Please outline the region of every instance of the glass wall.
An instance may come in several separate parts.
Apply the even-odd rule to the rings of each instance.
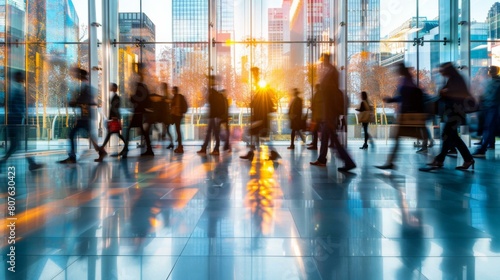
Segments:
[[[177,86],[186,97],[190,107],[182,126],[185,140],[202,140],[206,131],[208,108],[207,102],[208,76],[217,74],[217,89],[225,89],[230,105],[231,127],[237,132],[234,140],[245,140],[242,133],[250,124],[249,104],[257,90],[269,90],[274,98],[276,110],[272,115],[272,140],[290,141],[288,112],[292,88],[298,88],[304,101],[304,115],[310,103],[321,74],[319,59],[321,53],[332,53],[341,75],[340,85],[349,101],[348,119],[349,130],[356,130],[357,122],[353,108],[359,105],[359,92],[367,91],[377,111],[377,126],[391,124],[394,107],[383,103],[382,97],[393,95],[397,82],[391,67],[400,62],[413,67],[419,84],[430,94],[435,94],[443,81],[436,71],[438,64],[453,61],[471,81],[471,90],[478,97],[481,93],[486,66],[500,65],[499,26],[500,1],[485,0],[472,4],[468,0],[410,1],[378,0],[250,0],[246,1],[224,0],[51,0],[24,1],[7,0],[0,2],[0,101],[1,143],[6,139],[4,127],[8,122],[8,102],[13,72],[26,72],[26,115],[23,121],[27,149],[36,148],[41,141],[48,143],[66,138],[77,112],[68,106],[68,100],[77,84],[68,74],[69,67],[79,66],[89,71],[91,84],[95,87],[100,106],[94,109],[100,114],[96,124],[102,133],[107,113],[108,83],[117,83],[124,101],[133,93],[138,63],[143,63],[147,72],[145,82],[152,93],[171,95],[160,90],[160,83]],[[131,104],[123,102],[123,123],[127,127]],[[253,66],[259,68],[259,78],[251,74]]]

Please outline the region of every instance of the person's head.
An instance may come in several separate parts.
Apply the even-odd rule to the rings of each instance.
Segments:
[[[451,62],[444,62],[446,63],[442,63],[439,67],[439,71],[443,76],[448,77],[454,76],[459,74],[457,70],[453,65]]]
[[[361,94],[361,99],[363,100],[367,100],[367,92],[366,91],[362,91]]]
[[[293,88],[292,91],[292,95],[295,97],[299,96],[300,92],[299,92],[298,88]]]
[[[494,77],[498,76],[499,74],[499,67],[495,66],[490,66],[488,70],[489,76]]]
[[[477,72],[475,77],[483,79],[483,78],[487,78],[489,75],[489,67],[482,67],[480,68],[479,68]]]
[[[23,83],[25,78],[24,73],[25,72],[17,71],[16,71],[13,76],[14,80],[15,81],[19,83]]]
[[[164,93],[164,96],[168,96],[168,84],[165,82],[161,82],[160,85],[160,90],[163,95]]]
[[[179,93],[179,88],[177,86],[173,86],[175,87],[172,87],[172,92],[174,95]]]
[[[210,75],[208,76],[209,86],[212,87],[214,86],[217,85],[219,77],[216,75]]]
[[[396,66],[396,70],[397,74],[404,77],[411,78],[412,76],[410,71],[408,67],[406,67],[404,63],[398,63]]]
[[[81,80],[88,80],[88,72],[85,70],[81,68],[77,67],[72,67],[70,70],[71,75],[76,79]]]
[[[322,53],[320,58],[322,62],[324,65],[332,63],[331,62],[331,55],[328,53]]]
[[[118,89],[118,87],[116,83],[111,83],[109,87],[109,89],[111,92],[115,92],[116,93]]]

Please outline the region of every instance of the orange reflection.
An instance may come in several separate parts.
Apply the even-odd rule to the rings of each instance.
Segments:
[[[36,207],[31,208],[25,211],[19,213],[15,216],[16,228],[16,241],[20,240],[22,237],[44,225],[46,221],[54,219],[60,215],[64,215],[67,211],[67,206],[77,207],[86,203],[104,194],[103,190],[93,189],[71,195],[63,199],[52,201]],[[7,236],[8,227],[2,226],[0,229],[0,236]],[[115,189],[111,192],[114,195],[121,193],[127,190],[125,187],[121,189]],[[0,221],[0,225],[7,225],[10,221],[6,218],[2,218]],[[0,248],[7,245],[7,239],[4,238],[0,244]]]
[[[250,169],[250,176],[252,177],[247,184],[247,193],[245,197],[245,206],[250,208],[253,220],[255,224],[262,234],[268,234],[272,232],[274,216],[274,207],[279,207],[277,198],[282,198],[282,192],[274,178],[274,169],[273,162],[267,159],[267,155],[269,154],[267,146],[261,146],[260,152],[256,158],[255,156]]]

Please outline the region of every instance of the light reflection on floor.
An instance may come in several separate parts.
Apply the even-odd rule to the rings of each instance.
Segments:
[[[14,158],[8,163],[16,168],[16,274],[7,271],[8,238],[2,238],[2,258],[0,279],[293,279],[496,279],[500,273],[500,185],[498,153],[490,150],[486,159],[477,159],[475,172],[456,171],[457,158],[447,158],[444,169],[427,174],[417,170],[433,157],[417,154],[409,141],[403,145],[394,171],[380,171],[372,166],[384,163],[391,146],[381,142],[367,150],[359,150],[355,141],[349,148],[358,166],[351,175],[337,172],[341,162],[330,160],[326,168],[308,165],[317,158],[317,152],[298,145],[295,150],[287,150],[285,145],[276,147],[282,157],[278,162],[267,161],[268,147],[262,146],[252,162],[238,159],[247,149],[241,145],[233,153],[216,156],[200,156],[196,154],[197,147],[187,147],[184,155],[176,155],[160,146],[155,149],[155,158],[140,158],[137,150],[131,152],[126,160],[110,157],[100,164],[93,162],[95,154],[85,153],[77,165],[63,166],[54,163],[65,156],[54,154],[38,157],[39,161],[48,163],[45,169],[30,173],[23,158]],[[4,191],[0,197],[5,210],[8,196]],[[0,216],[4,225],[8,223],[6,210]],[[0,234],[8,237],[8,227],[1,227]],[[7,175],[2,171],[0,180],[7,182]]]

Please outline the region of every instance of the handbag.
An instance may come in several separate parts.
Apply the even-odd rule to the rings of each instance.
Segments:
[[[358,122],[361,123],[366,123],[370,122],[371,118],[371,110],[369,109],[365,109],[365,110],[358,113]],[[367,107],[370,108],[370,107],[367,103]],[[367,101],[363,101],[364,104]]]
[[[428,118],[428,114],[424,113],[403,113],[398,116],[397,120],[398,124],[392,131],[391,129],[390,136],[393,138],[400,137],[402,136],[416,138],[420,138],[426,130],[426,121]]]
[[[116,133],[121,131],[122,129],[121,123],[120,120],[116,119],[113,119],[109,120],[107,124],[108,124],[108,130],[112,133]]]
[[[358,122],[362,123],[366,123],[370,121],[370,111],[363,111],[358,114]]]

